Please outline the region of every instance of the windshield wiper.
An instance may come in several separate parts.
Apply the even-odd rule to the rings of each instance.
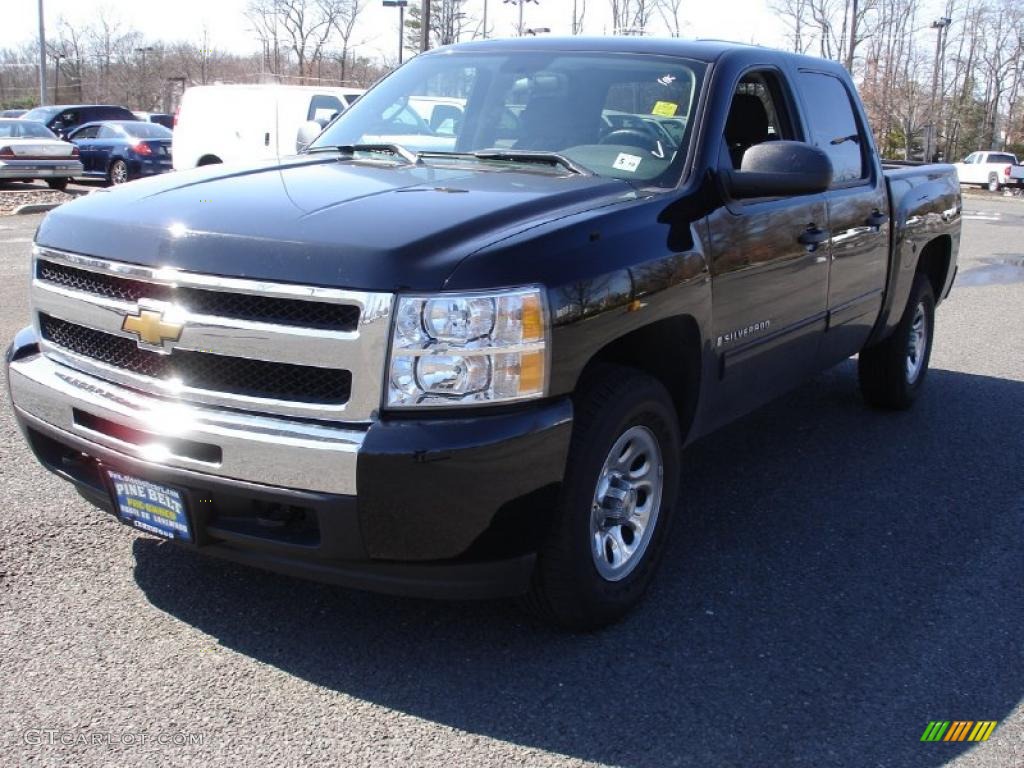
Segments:
[[[307,150],[308,152],[327,151],[335,151],[351,157],[360,152],[377,153],[389,153],[411,165],[416,165],[420,164],[419,156],[399,144],[391,143],[367,143],[363,144],[321,146]]]
[[[482,160],[542,164],[553,166],[561,166],[572,173],[590,176],[594,174],[591,170],[577,163],[565,156],[554,152],[542,151],[508,149],[510,150],[488,150],[473,152],[472,156]]]

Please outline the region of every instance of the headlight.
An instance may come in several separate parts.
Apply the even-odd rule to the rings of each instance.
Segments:
[[[387,405],[391,407],[453,406],[493,402],[507,402],[542,397],[546,390],[548,341],[544,294],[538,287],[491,293],[400,297],[395,318],[389,366]]]

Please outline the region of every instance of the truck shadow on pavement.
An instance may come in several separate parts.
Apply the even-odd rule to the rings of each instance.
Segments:
[[[506,603],[445,603],[376,596],[293,580],[215,561],[147,539],[135,540],[136,580],[153,604],[240,653],[326,688],[464,731],[587,760],[656,768],[673,765],[935,766],[965,751],[993,749],[1000,736],[998,725],[989,744],[920,743],[930,719],[1004,720],[1022,698],[1024,483],[1020,462],[1024,421],[1024,383],[933,369],[924,397],[910,413],[880,413],[865,408],[857,392],[855,367],[848,363],[686,450],[683,503],[665,562],[644,605],[624,623],[593,635],[570,636],[535,625]]]

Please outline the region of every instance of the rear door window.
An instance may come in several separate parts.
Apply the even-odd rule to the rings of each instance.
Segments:
[[[989,163],[1005,163],[1012,164],[1015,162],[1015,158],[1011,155],[1007,154],[999,154],[993,153],[989,155]]]
[[[843,82],[835,76],[814,72],[800,71],[798,81],[803,96],[811,131],[810,141],[828,154],[833,166],[833,186],[847,184],[868,177],[864,136],[859,127],[849,94]]]

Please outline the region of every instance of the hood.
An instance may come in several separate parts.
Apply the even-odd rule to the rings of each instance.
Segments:
[[[37,234],[38,244],[93,256],[156,267],[170,267],[218,275],[368,290],[438,290],[460,261],[478,249],[536,224],[632,196],[632,186],[615,179],[473,166],[454,169],[425,165],[390,165],[354,162],[317,154],[253,168],[214,166],[142,180],[90,195],[56,209],[46,217]]]

